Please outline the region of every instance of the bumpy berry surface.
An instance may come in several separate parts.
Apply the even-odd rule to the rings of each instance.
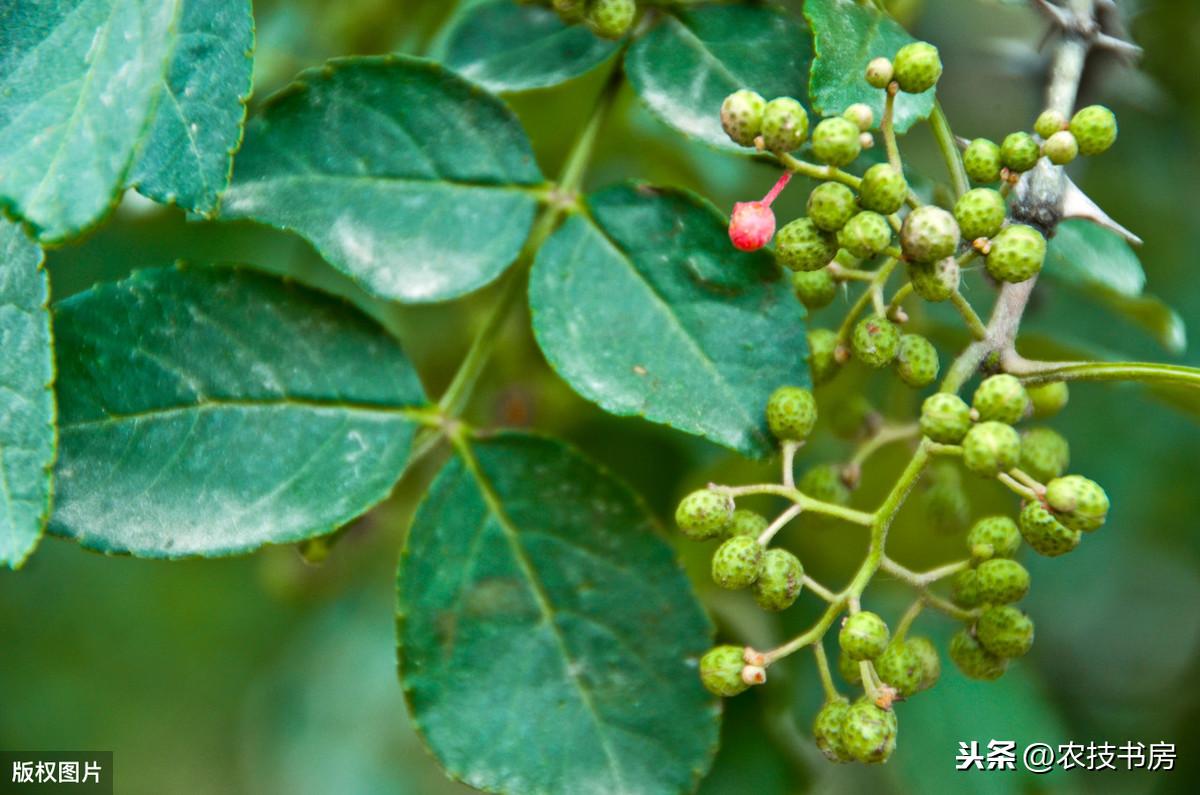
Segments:
[[[814,720],[812,731],[814,742],[825,758],[832,762],[841,763],[851,761],[842,739],[842,729],[846,713],[849,707],[849,701],[842,697],[828,701],[819,711]]]
[[[797,488],[805,494],[820,501],[843,505],[849,501],[849,490],[842,481],[838,466],[831,464],[822,464],[811,467],[807,470],[797,483]]]
[[[988,652],[965,630],[961,630],[952,637],[948,649],[949,656],[961,672],[969,678],[981,680],[996,680],[1003,674],[1007,667],[1007,661]]]
[[[1039,115],[1034,125],[1034,129],[1035,133],[1044,139],[1049,139],[1052,135],[1067,128],[1067,118],[1057,110],[1046,110]]]
[[[924,337],[914,334],[903,334],[900,339],[899,349],[896,359],[897,372],[903,382],[918,389],[927,386],[936,379],[939,371],[938,355],[933,345]]]
[[[691,492],[678,505],[675,516],[676,522],[683,534],[694,539],[701,540],[715,537],[721,534],[733,517],[734,506],[733,499],[706,489]]]
[[[870,106],[863,103],[854,103],[846,108],[842,115],[857,126],[859,130],[864,132],[870,130],[874,122],[874,114]]]
[[[1020,531],[1015,521],[1008,516],[998,515],[979,519],[972,526],[967,535],[966,542],[974,557],[985,560],[993,558],[1011,558],[1017,551],[1021,542]]]
[[[808,360],[813,381],[817,385],[825,383],[835,375],[839,367],[835,357],[837,333],[830,329],[816,328],[808,332],[807,337],[809,351]]]
[[[1010,605],[988,607],[981,615],[976,625],[976,637],[981,646],[989,653],[998,657],[1008,659],[1024,656],[1031,649],[1034,638],[1034,625],[1032,620],[1020,610]]]
[[[1071,132],[1064,130],[1056,133],[1048,138],[1043,144],[1043,153],[1054,165],[1065,165],[1075,160],[1079,153],[1079,149],[1076,139]]]
[[[963,154],[964,167],[972,181],[979,183],[994,183],[1000,179],[1003,164],[1000,147],[993,141],[983,138],[977,138],[969,143]]]
[[[996,421],[988,421],[977,424],[968,431],[963,441],[963,462],[968,469],[983,476],[990,477],[1013,468],[1019,462],[1020,442],[1018,434],[1011,426]]]
[[[895,325],[885,318],[875,315],[860,320],[854,329],[852,336],[852,349],[855,357],[867,365],[878,368],[886,366],[894,360],[899,351],[900,335]]]
[[[920,427],[923,434],[934,441],[947,444],[958,444],[971,428],[970,409],[964,401],[956,395],[948,393],[936,393],[925,400],[921,408]]]
[[[861,684],[862,680],[861,675],[861,668],[860,663],[843,653],[839,655],[837,665],[839,673],[848,684],[854,685]]]
[[[1028,545],[1041,555],[1053,557],[1067,553],[1078,547],[1082,532],[1065,527],[1052,512],[1039,502],[1034,501],[1026,504],[1019,515],[1019,525],[1022,536]]]
[[[1053,382],[1026,387],[1032,406],[1032,416],[1036,418],[1044,418],[1052,416],[1059,412],[1067,405],[1069,398],[1069,388],[1065,382]]]
[[[893,79],[894,75],[894,67],[891,61],[884,57],[878,57],[871,60],[868,64],[866,71],[865,78],[869,85],[878,89],[885,89]]]
[[[799,218],[790,222],[780,229],[776,236],[775,247],[777,259],[786,267],[795,271],[812,271],[825,267],[834,257],[837,251],[836,237],[818,228],[810,218]]]
[[[854,760],[869,764],[877,764],[885,762],[895,749],[897,729],[896,715],[889,709],[885,710],[865,698],[851,705],[844,716],[842,729],[843,743],[848,755]]]
[[[988,188],[975,188],[965,193],[955,204],[954,215],[964,239],[970,241],[980,238],[990,238],[999,232],[1006,218],[1007,206],[1004,198],[998,191]]]
[[[744,647],[731,645],[721,645],[709,650],[701,659],[699,668],[702,684],[709,692],[722,697],[732,697],[745,691],[750,686],[742,679],[742,670],[744,666]]]
[[[905,93],[921,93],[933,87],[941,76],[943,69],[937,48],[925,42],[915,42],[901,47],[893,59],[894,79]]]
[[[861,150],[860,131],[854,123],[842,117],[830,117],[819,122],[813,131],[812,142],[813,153],[821,162],[838,167],[847,165],[857,158]]]
[[[908,185],[903,175],[889,164],[879,163],[868,168],[859,187],[860,203],[864,209],[887,215],[897,212],[903,205],[908,193]]]
[[[889,639],[889,630],[882,618],[873,612],[861,611],[848,617],[839,631],[839,644],[844,654],[854,661],[870,660],[879,656],[887,646]]]
[[[888,246],[892,238],[892,231],[886,219],[878,213],[871,211],[862,211],[850,218],[838,233],[838,240],[840,245],[856,257],[866,259],[875,256]]]
[[[842,184],[834,182],[825,182],[813,189],[808,198],[807,207],[808,216],[818,227],[826,231],[834,232],[842,228],[858,210],[853,190]]]
[[[1012,171],[1020,173],[1030,170],[1036,163],[1040,156],[1040,148],[1032,136],[1024,132],[1015,132],[1007,135],[1000,147],[1001,158],[1002,164]]]
[[[781,97],[772,100],[765,105],[762,115],[761,130],[765,147],[769,150],[779,152],[790,152],[800,147],[808,137],[809,123],[806,111],[799,101],[789,97]]]
[[[1118,132],[1116,118],[1108,108],[1100,105],[1092,105],[1084,108],[1076,112],[1069,123],[1070,131],[1077,140],[1080,154],[1087,156],[1097,155],[1107,150],[1115,142]]]
[[[738,536],[745,536],[753,538],[757,538],[769,524],[767,519],[757,512],[747,509],[736,509],[724,530],[724,534],[729,537]]]
[[[960,230],[952,214],[936,206],[926,205],[914,210],[907,216],[902,227],[900,237],[902,250],[908,259],[917,262],[933,262],[954,254],[960,242]]]
[[[827,267],[816,271],[798,271],[793,273],[791,278],[793,289],[798,299],[807,307],[814,310],[824,307],[831,303],[837,295],[837,284]]]
[[[1022,434],[1020,468],[1035,479],[1044,483],[1063,474],[1069,464],[1070,455],[1068,442],[1062,435],[1051,429],[1042,427],[1031,429]]]
[[[779,440],[802,441],[811,433],[817,419],[817,404],[810,390],[799,387],[785,386],[776,389],[769,398],[766,410],[766,418],[771,431]]]
[[[910,263],[908,267],[909,278],[915,293],[926,301],[939,302],[948,300],[958,288],[961,276],[959,264],[953,255],[930,263]]]
[[[970,503],[960,483],[940,483],[928,487],[923,496],[923,510],[927,523],[934,532],[946,535],[958,533],[967,523],[970,513]]]
[[[920,656],[904,642],[893,641],[874,662],[875,668],[883,682],[891,686],[901,695],[905,697],[913,696],[919,689],[923,679],[923,668]]]
[[[979,606],[982,602],[978,587],[978,576],[975,569],[966,569],[955,575],[951,582],[951,598],[954,603],[964,608],[970,609]]]
[[[1020,600],[1027,594],[1030,586],[1030,578],[1027,570],[1017,561],[1005,558],[996,558],[982,563],[976,569],[976,584],[981,602],[989,604],[1009,604]]]
[[[569,24],[574,24],[583,21],[586,9],[586,0],[553,0],[552,7],[555,12],[564,23]]]
[[[1046,255],[1046,241],[1040,232],[1029,226],[1017,224],[1006,227],[992,238],[989,252],[986,258],[986,266],[989,273],[998,280],[1013,283],[1025,281],[1040,272]]]
[[[1018,378],[1008,374],[999,374],[984,379],[974,393],[972,406],[978,412],[980,421],[994,421],[1010,424],[1018,422],[1024,415],[1028,407],[1028,394]]]
[[[776,612],[784,610],[791,606],[799,595],[803,585],[804,569],[799,559],[789,551],[779,548],[775,548],[765,551],[760,572],[752,587],[752,593],[757,604],[765,610]]]
[[[634,21],[637,11],[636,0],[592,0],[588,7],[585,19],[588,26],[593,32],[602,37],[612,39],[619,39],[628,32]]]
[[[733,206],[733,213],[729,218],[729,241],[740,251],[757,251],[771,241],[771,236],[775,234],[775,211],[760,201],[739,202]]]
[[[758,577],[763,563],[764,551],[756,539],[745,536],[736,536],[726,540],[717,548],[712,560],[712,576],[715,583],[722,588],[731,589],[740,589],[752,585]]]
[[[723,102],[720,114],[723,128],[732,141],[745,146],[753,146],[755,138],[760,134],[766,102],[758,93],[747,89],[742,89],[727,96]]]
[[[922,676],[920,684],[917,688],[918,692],[929,689],[940,679],[941,667],[940,657],[933,643],[929,638],[919,636],[909,638],[906,642],[907,647],[917,656],[921,664]]]
[[[1086,531],[1094,531],[1104,524],[1110,505],[1109,499],[1104,489],[1094,481],[1078,475],[1069,475],[1051,480],[1046,486],[1045,502],[1055,513],[1061,523],[1072,529]]]

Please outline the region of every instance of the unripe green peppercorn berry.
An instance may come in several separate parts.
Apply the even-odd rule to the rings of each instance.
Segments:
[[[857,761],[869,764],[878,764],[886,761],[895,749],[897,728],[896,715],[889,709],[883,709],[864,697],[849,707],[843,719],[842,732],[843,744],[849,756]]]
[[[963,460],[966,467],[977,474],[987,477],[993,477],[1014,467],[1019,462],[1020,442],[1018,434],[1011,426],[996,421],[988,421],[977,424],[969,430],[963,440]]]
[[[956,203],[954,209],[954,216],[959,225],[963,238],[970,241],[980,238],[990,238],[999,232],[1003,226],[1007,212],[1007,206],[1004,198],[998,191],[988,188],[975,188],[962,195]]]
[[[804,569],[799,559],[789,551],[779,548],[775,548],[765,551],[760,572],[752,587],[752,591],[755,601],[762,609],[774,612],[785,610],[794,603],[801,591],[803,583]]]
[[[754,511],[747,509],[736,509],[733,513],[729,523],[725,527],[723,532],[727,537],[742,536],[756,538],[765,530],[769,523],[765,517]]]
[[[818,227],[826,231],[834,232],[842,228],[858,210],[853,191],[842,183],[826,182],[819,185],[810,193],[807,203],[808,216]]]
[[[1079,153],[1085,156],[1097,155],[1107,150],[1115,142],[1118,132],[1117,123],[1113,112],[1102,105],[1092,105],[1077,111],[1071,119],[1069,127],[1078,143]]]
[[[958,533],[967,523],[970,513],[970,504],[960,483],[940,483],[928,487],[923,496],[923,509],[927,522],[936,533],[947,535]]]
[[[619,39],[627,33],[632,25],[637,13],[637,6],[635,0],[593,0],[588,5],[585,20],[588,26],[596,35],[610,39]]]
[[[1044,483],[1063,474],[1069,464],[1069,444],[1063,436],[1050,428],[1041,427],[1028,430],[1022,435],[1021,448],[1020,468],[1035,479]]]
[[[870,660],[879,656],[887,646],[889,639],[889,630],[882,618],[873,612],[861,611],[846,618],[839,632],[839,644],[842,651],[852,660]]]
[[[893,59],[894,77],[901,90],[907,93],[921,93],[933,87],[941,76],[943,69],[937,48],[925,42],[915,42],[901,47]]]
[[[959,396],[948,393],[936,393],[925,400],[922,406],[920,421],[921,432],[934,441],[946,444],[958,444],[971,428],[970,408]]]
[[[863,211],[856,214],[848,220],[838,233],[838,243],[853,255],[861,259],[869,259],[884,250],[892,240],[892,230],[884,216],[872,211]]]
[[[766,416],[769,428],[776,438],[785,441],[804,441],[811,432],[817,420],[817,405],[811,391],[800,387],[784,386],[776,389],[769,398],[766,410]]]
[[[921,663],[922,677],[921,682],[917,689],[918,692],[929,689],[939,680],[941,669],[940,658],[935,646],[929,638],[919,636],[910,638],[905,642],[911,652],[916,654]]]
[[[842,739],[842,728],[849,705],[849,701],[843,697],[838,697],[825,703],[815,717],[812,730],[814,742],[825,758],[832,762],[841,763],[851,761]]]
[[[875,669],[882,681],[895,689],[901,696],[908,697],[916,693],[920,687],[923,677],[922,659],[903,641],[892,641],[874,663]]]
[[[777,258],[784,266],[794,271],[812,271],[825,267],[834,257],[837,252],[836,237],[822,230],[809,218],[799,218],[790,222],[777,232],[775,239],[775,250]]]
[[[976,549],[986,547],[988,554],[979,556],[984,559],[997,558],[1011,558],[1019,548],[1021,541],[1020,531],[1015,521],[1007,516],[998,515],[982,518],[976,521],[967,534],[966,543],[973,556]]]
[[[742,677],[742,671],[745,665],[744,658],[744,647],[731,645],[720,645],[706,652],[701,659],[699,668],[702,684],[709,692],[722,697],[732,697],[744,692],[749,686]]]
[[[823,268],[815,271],[798,271],[793,273],[791,280],[793,289],[798,299],[807,307],[812,310],[819,309],[831,303],[837,294],[837,284],[828,268]]]
[[[1046,255],[1046,241],[1043,235],[1031,226],[1015,224],[1006,227],[991,239],[990,248],[985,261],[988,272],[995,278],[1002,281],[1015,283],[1025,281],[1040,272]]]
[[[1035,121],[1034,128],[1035,133],[1044,139],[1048,139],[1053,135],[1058,132],[1066,129],[1068,123],[1065,115],[1058,111],[1049,109],[1042,112]]]
[[[555,12],[564,23],[569,25],[583,21],[586,9],[586,0],[553,0],[552,7]]]
[[[809,125],[807,114],[801,103],[791,97],[781,97],[772,100],[766,104],[762,115],[761,132],[766,149],[776,152],[790,152],[800,147],[808,137]]]
[[[885,57],[876,57],[869,62],[866,70],[865,77],[868,84],[877,89],[884,89],[892,82],[894,75],[894,67],[891,61]]]
[[[977,183],[994,183],[1000,179],[1003,164],[1000,147],[991,140],[983,138],[977,138],[969,143],[963,154],[964,167],[969,177]]]
[[[899,351],[900,335],[895,325],[885,318],[877,315],[873,315],[860,320],[854,329],[852,336],[852,349],[855,357],[867,365],[877,368],[887,366],[895,359]]]
[[[982,602],[978,587],[978,576],[975,569],[966,569],[955,575],[951,582],[951,599],[958,606],[969,609],[979,606]]]
[[[825,383],[835,375],[839,367],[835,355],[837,335],[832,329],[814,328],[807,335],[809,354],[807,359],[814,385],[819,385]]]
[[[811,467],[807,470],[797,483],[798,490],[808,496],[821,501],[841,505],[847,504],[849,498],[849,490],[842,481],[838,465],[831,464],[822,464]]]
[[[1056,514],[1060,522],[1069,528],[1088,532],[1096,530],[1104,524],[1110,505],[1109,499],[1104,489],[1094,481],[1079,475],[1069,475],[1051,480],[1046,486],[1045,502]]]
[[[854,685],[861,684],[862,680],[861,673],[861,667],[859,661],[854,660],[843,653],[838,656],[837,666],[840,676],[849,684]]]
[[[1032,501],[1024,506],[1019,516],[1019,524],[1022,536],[1028,545],[1043,556],[1054,557],[1070,552],[1078,546],[1081,538],[1080,531],[1068,528],[1058,521],[1055,515],[1040,502]]]
[[[939,371],[938,355],[933,345],[924,337],[914,334],[905,334],[901,336],[896,361],[897,372],[903,382],[915,388],[926,387],[936,379]]]
[[[1032,620],[1020,610],[1010,605],[990,607],[984,610],[977,622],[975,632],[978,642],[987,652],[998,657],[1008,659],[1024,656],[1031,648],[1034,638],[1034,625]]]
[[[871,432],[880,420],[879,414],[868,399],[860,393],[853,393],[836,402],[831,408],[830,417],[830,428],[837,437],[852,440],[859,439]]]
[[[955,257],[949,256],[931,263],[910,263],[908,267],[909,278],[915,293],[926,301],[941,302],[950,299],[959,286],[961,276],[959,265]]]
[[[996,558],[982,563],[976,569],[976,585],[981,602],[988,604],[1009,604],[1020,600],[1027,594],[1030,586],[1029,572],[1017,561],[1005,558]]]
[[[962,673],[969,678],[980,680],[996,680],[1003,674],[1007,667],[1007,661],[988,652],[965,630],[961,630],[952,637],[948,648],[949,656]]]
[[[837,167],[848,165],[857,158],[861,150],[860,131],[854,123],[842,117],[830,117],[819,122],[813,131],[812,142],[813,154],[822,162]]]
[[[756,581],[760,573],[763,562],[764,552],[763,548],[756,539],[745,536],[736,536],[726,540],[717,548],[712,560],[712,578],[717,585],[723,588],[734,590],[748,587]]]
[[[975,392],[973,398],[973,407],[978,413],[980,421],[994,421],[1013,425],[1024,416],[1028,406],[1028,396],[1023,386],[1017,378],[1008,374],[999,374],[984,379]]]
[[[766,102],[758,93],[747,89],[742,89],[727,96],[722,104],[720,115],[723,128],[732,141],[744,146],[753,146],[755,139],[761,131]]]
[[[732,498],[707,489],[702,489],[688,494],[678,505],[675,516],[676,522],[684,535],[695,540],[702,540],[716,537],[721,534],[733,517],[734,505]]]
[[[1040,156],[1040,148],[1032,136],[1024,132],[1015,132],[1007,135],[1000,147],[1001,161],[1010,171],[1022,173],[1033,168]]]
[[[900,235],[901,247],[906,257],[910,260],[924,263],[937,261],[954,254],[960,242],[960,232],[959,227],[952,214],[936,206],[926,205],[910,211],[903,224]]]
[[[1069,389],[1066,383],[1060,381],[1034,385],[1026,387],[1032,406],[1032,417],[1037,418],[1043,418],[1055,415],[1067,405],[1069,398]]]
[[[886,216],[896,212],[902,207],[908,194],[907,182],[902,174],[887,163],[879,163],[867,169],[859,186],[860,204],[864,209],[874,211]]]
[[[1073,161],[1077,156],[1079,152],[1078,144],[1073,134],[1069,131],[1063,130],[1054,134],[1044,141],[1042,149],[1045,156],[1055,165],[1066,165]]]
[[[864,132],[870,130],[874,121],[874,114],[870,106],[863,103],[854,103],[847,107],[843,113],[843,117],[852,122],[857,126],[859,130]]]

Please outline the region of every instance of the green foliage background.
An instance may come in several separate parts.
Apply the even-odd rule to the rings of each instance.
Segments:
[[[308,565],[292,547],[271,547],[239,559],[169,562],[103,557],[51,537],[20,574],[0,574],[0,747],[15,749],[114,749],[121,793],[434,793],[464,791],[447,780],[410,730],[394,672],[394,562],[417,498],[439,461],[428,461],[406,477],[390,501],[356,523],[321,566]],[[1066,560],[1029,560],[1035,583],[1027,604],[1040,630],[1032,655],[998,683],[969,682],[948,669],[941,685],[904,708],[898,755],[882,770],[834,768],[818,761],[803,735],[820,693],[807,656],[772,670],[772,683],[727,706],[722,750],[701,792],[1195,792],[1200,731],[1200,559],[1197,404],[1168,408],[1137,387],[1073,386],[1070,410],[1052,423],[1071,439],[1075,467],[1106,485],[1115,505],[1106,529]],[[1111,154],[1075,167],[1076,180],[1112,215],[1147,240],[1141,253],[1151,293],[1166,297],[1190,324],[1187,363],[1200,365],[1200,292],[1195,275],[1200,227],[1194,187],[1200,180],[1199,5],[1166,0],[1129,3],[1134,37],[1148,53],[1141,73],[1107,63],[1094,68],[1082,98],[1111,104],[1121,121],[1121,136]],[[89,238],[47,253],[56,299],[133,270],[176,260],[252,262],[349,297],[397,333],[432,395],[445,386],[491,298],[490,290],[445,306],[401,307],[371,300],[296,237],[245,223],[197,222],[134,197]],[[571,440],[626,478],[666,518],[681,492],[708,479],[743,479],[757,468],[720,449],[642,421],[609,417],[571,392],[546,366],[521,319],[511,323],[476,404],[475,421],[532,424]],[[916,35],[937,43],[947,66],[941,97],[958,134],[997,136],[1035,116],[1041,100],[1040,20],[1024,6],[960,0],[902,0],[892,5]],[[326,57],[354,53],[428,51],[450,3],[378,0],[258,2],[254,103]],[[670,133],[627,89],[600,145],[588,188],[630,177],[691,188],[723,207],[764,191],[772,172]],[[1011,774],[955,774],[952,759],[960,739],[1172,741],[1180,748],[1176,772],[1022,777]],[[1075,348],[1119,351],[1133,358],[1163,358],[1162,347],[1146,332],[1048,283],[1040,286],[1025,328]],[[570,142],[561,132],[582,125],[602,75],[592,73],[558,88],[522,94],[509,99],[532,137],[542,171],[555,174]],[[812,603],[791,612],[780,627],[749,613],[743,601],[706,586],[701,553],[679,547],[719,626],[751,626],[756,646],[808,625]],[[813,525],[786,540],[811,569],[836,583],[857,563],[862,545],[849,528]],[[961,541],[929,536],[911,505],[892,534],[894,555],[917,568],[951,559]],[[884,455],[869,471],[855,504],[874,504],[902,462]],[[931,176],[942,174],[927,128],[917,126],[907,145]],[[911,415],[913,394],[892,388],[871,395],[886,412]],[[844,455],[842,443],[825,438],[805,450],[804,461]],[[975,496],[978,514],[1012,501],[984,484]],[[797,214],[805,191],[794,188],[780,206],[781,218]],[[945,352],[963,340],[949,329],[936,340]],[[863,385],[842,377],[830,399]],[[950,629],[938,616],[927,616],[927,627]]]

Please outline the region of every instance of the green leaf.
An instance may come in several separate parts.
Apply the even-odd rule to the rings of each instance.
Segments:
[[[330,532],[385,499],[404,468],[414,429],[413,408],[426,401],[414,370],[396,343],[377,325],[344,302],[272,277],[231,269],[167,268],[147,271],[70,298],[55,307],[61,446],[56,474],[58,494],[50,529],[93,549],[152,557],[216,556],[247,551],[267,543],[292,542]]]
[[[161,86],[158,104],[130,180],[142,194],[161,202],[175,204],[207,217],[215,214],[219,196],[229,183],[234,154],[241,143],[246,101],[250,93],[253,59],[254,27],[249,0],[184,0],[173,58]]]
[[[41,241],[63,241],[96,223],[115,203],[161,84],[173,41],[173,31],[178,5],[176,0],[48,0],[36,3],[7,3],[0,19],[0,200],[36,228]]]
[[[892,58],[901,47],[915,41],[900,25],[868,4],[864,5],[851,0],[806,0],[803,10],[813,34],[814,57],[809,88],[813,109],[828,116],[839,114],[852,103],[865,103],[874,110],[876,120],[882,119],[886,94],[866,84],[864,72],[871,59],[881,56]],[[936,89],[931,89],[921,94],[898,93],[895,104],[894,125],[897,132],[903,133],[932,112]]]
[[[748,455],[764,455],[772,449],[763,411],[771,391],[783,384],[809,386],[804,314],[769,252],[739,253],[729,244],[725,220],[711,205],[684,191],[621,185],[595,194],[590,201],[590,217],[574,215],[556,232],[539,253],[530,277],[530,298],[535,335],[550,364],[580,394],[613,414],[638,416],[698,435]]]
[[[1117,233],[1083,219],[1069,219],[1060,223],[1048,244],[1045,271],[1049,275],[1068,284],[1079,285],[1095,285],[1125,296],[1139,296],[1144,288],[1146,277],[1139,259],[1130,245]]]
[[[50,314],[47,308],[49,289],[41,250],[27,238],[21,227],[0,217],[0,564],[19,569],[40,541],[50,508],[52,468],[56,445],[54,396],[51,387],[54,377]]]
[[[1158,298],[1150,295],[1135,296],[1131,297],[1102,287],[1090,286],[1085,291],[1092,299],[1109,310],[1118,314],[1148,333],[1166,349],[1175,354],[1183,353],[1187,345],[1186,330],[1184,322],[1180,315]]]
[[[297,233],[313,244],[326,260],[381,297],[410,302],[441,301],[470,292],[496,279],[517,256],[532,224],[542,179],[527,138],[513,114],[496,98],[431,62],[407,56],[335,59],[319,69],[303,72],[295,85],[275,96],[248,125],[246,142],[237,159],[233,183],[222,200],[223,218],[248,218]]]
[[[776,10],[759,6],[711,6],[679,10],[665,16],[659,25],[632,45],[626,59],[626,70],[633,87],[654,114],[675,129],[718,147],[750,154],[754,151],[731,143],[721,127],[719,113],[723,99],[735,90],[749,87],[769,99],[780,96],[804,97],[811,54],[809,36],[794,19]]]
[[[515,92],[557,85],[585,73],[600,64],[615,52],[618,43],[597,37],[581,25],[566,26],[550,9],[533,5],[522,5],[509,0],[495,1],[469,7],[455,19],[448,34],[441,60],[445,65],[490,90],[498,92]]]
[[[414,519],[398,574],[398,625],[401,675],[415,724],[450,775],[474,787],[503,793],[630,792],[650,794],[689,792],[710,763],[717,739],[718,709],[697,681],[697,661],[710,643],[710,627],[669,547],[655,533],[655,524],[640,501],[609,474],[557,441],[519,434],[503,434],[462,450],[438,477]]]

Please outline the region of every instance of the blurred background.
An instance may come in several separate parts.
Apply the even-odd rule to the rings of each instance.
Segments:
[[[0,573],[0,748],[113,750],[121,793],[447,793],[467,790],[445,780],[408,725],[394,670],[394,567],[411,511],[438,464],[437,456],[406,476],[392,500],[353,525],[320,565],[308,563],[294,547],[273,547],[239,559],[166,563],[100,556],[49,538],[21,573]],[[703,793],[896,792],[1195,792],[1198,785],[1200,634],[1200,488],[1196,488],[1200,427],[1194,406],[1170,406],[1137,387],[1077,385],[1068,410],[1050,423],[1071,439],[1073,468],[1105,484],[1114,504],[1107,527],[1066,559],[1027,559],[1034,585],[1024,605],[1039,624],[1035,650],[996,683],[969,682],[947,663],[940,686],[901,707],[899,751],[883,769],[833,767],[817,760],[805,735],[821,693],[808,654],[772,670],[772,684],[729,702],[721,751]],[[1166,298],[1190,325],[1188,353],[1172,358],[1141,328],[1051,283],[1041,283],[1022,338],[1026,352],[1072,349],[1200,364],[1200,201],[1200,2],[1144,0],[1122,4],[1147,58],[1139,71],[1102,58],[1093,62],[1080,100],[1109,103],[1120,119],[1121,137],[1108,155],[1071,166],[1074,179],[1112,215],[1147,241],[1140,252],[1150,292]],[[488,291],[448,305],[400,308],[373,301],[325,264],[298,238],[246,224],[197,223],[131,195],[105,225],[81,242],[48,254],[58,299],[136,268],[182,260],[247,262],[347,295],[396,332],[434,395],[446,385],[492,297]],[[682,493],[710,479],[736,481],[764,476],[764,467],[644,421],[608,417],[570,392],[545,365],[522,318],[514,318],[471,411],[476,422],[533,425],[567,438],[626,477],[665,520]],[[1041,107],[1043,21],[1024,4],[975,0],[898,0],[892,9],[917,36],[936,43],[947,66],[940,93],[956,133],[994,138],[1031,123]],[[302,69],[333,55],[394,51],[436,53],[436,31],[455,4],[432,0],[259,0],[255,104]],[[654,120],[627,91],[604,134],[589,185],[633,178],[692,187],[722,207],[761,194],[774,178],[770,169],[687,142]],[[959,740],[1175,742],[1178,759],[1173,773],[964,774],[953,771]],[[607,66],[561,87],[509,98],[533,139],[544,172],[555,173],[574,129],[584,120]],[[805,598],[780,621],[762,617],[744,594],[719,594],[707,581],[705,552],[679,547],[724,637],[766,646],[808,626],[819,605]],[[839,584],[861,559],[864,540],[852,526],[800,523],[783,539],[821,581]],[[917,570],[961,557],[962,536],[929,527],[918,494],[895,527],[890,554]],[[885,416],[914,418],[919,397],[893,379],[871,379],[853,367],[821,395],[826,416],[836,416],[860,392]],[[902,464],[902,451],[891,448],[872,461],[853,502],[873,507]],[[903,144],[907,155],[935,179],[944,175],[927,129],[918,126]],[[1013,500],[995,484],[970,482],[973,517],[1013,509]],[[947,357],[966,341],[952,321],[936,314],[916,317]],[[846,460],[852,443],[828,434],[806,447],[799,465]],[[905,593],[883,581],[867,598],[892,620],[905,606]],[[921,616],[917,630],[944,639],[955,627],[937,614]],[[966,281],[970,299],[986,310],[992,290],[976,273]],[[779,210],[782,219],[798,215],[806,190],[791,189]],[[840,300],[811,322],[832,325],[846,308]]]

